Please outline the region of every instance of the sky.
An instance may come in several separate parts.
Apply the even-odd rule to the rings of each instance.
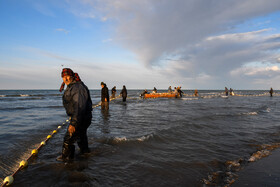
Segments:
[[[280,89],[280,0],[274,0],[131,0],[0,0],[0,89],[59,89],[62,81],[61,76],[61,68],[70,68],[79,74],[83,82],[91,89],[100,89],[100,81],[105,82],[110,90],[115,85],[120,90],[124,84],[129,89],[166,89],[170,86],[180,86],[184,89],[224,89],[225,86],[236,90],[249,89],[261,89],[268,90],[271,86],[276,90]]]

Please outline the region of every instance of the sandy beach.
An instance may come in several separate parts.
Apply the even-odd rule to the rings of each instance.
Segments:
[[[234,187],[247,186],[252,186],[256,187],[261,186],[266,186],[273,187],[280,186],[280,164],[279,160],[280,156],[280,150],[279,148],[271,152],[272,154],[255,162],[250,163],[243,169],[238,173],[239,177],[238,178],[232,186]]]

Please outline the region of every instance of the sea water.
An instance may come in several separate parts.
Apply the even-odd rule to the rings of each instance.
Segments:
[[[226,171],[225,163],[230,160],[248,160],[258,149],[260,145],[279,143],[280,124],[279,119],[280,109],[279,104],[280,98],[277,93],[274,97],[269,97],[268,91],[256,90],[244,91],[235,91],[236,96],[222,97],[224,94],[222,90],[199,90],[199,97],[192,97],[193,91],[189,90],[184,90],[185,95],[181,98],[166,98],[144,99],[138,97],[143,90],[128,90],[128,99],[124,103],[120,97],[110,102],[110,107],[108,111],[102,111],[99,106],[92,110],[92,123],[88,130],[89,146],[92,152],[85,156],[79,154],[79,150],[76,145],[76,153],[74,162],[69,164],[57,162],[55,157],[60,156],[64,134],[68,126],[64,125],[40,150],[37,157],[30,159],[28,167],[15,175],[14,186],[202,186],[213,177],[213,173],[220,173],[221,177]],[[55,90],[0,90],[0,183],[17,169],[21,160],[27,159],[32,151],[54,130],[68,119],[62,104],[62,94]],[[100,90],[90,90],[93,105],[100,103]],[[216,181],[216,185],[228,184],[224,179]],[[246,167],[247,162],[243,162],[243,166]],[[117,95],[121,92],[117,90]]]

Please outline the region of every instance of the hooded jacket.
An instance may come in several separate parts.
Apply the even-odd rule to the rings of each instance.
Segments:
[[[92,114],[91,112],[92,110],[92,103],[89,91],[86,85],[81,81],[78,82],[74,81],[67,86],[67,88],[64,93],[63,98],[63,104],[66,111],[67,115],[71,117],[70,124],[76,128],[78,127],[82,127],[83,125],[83,119],[87,119],[91,118]]]

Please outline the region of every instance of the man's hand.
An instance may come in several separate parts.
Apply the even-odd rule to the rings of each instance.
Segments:
[[[75,131],[75,127],[71,125],[69,125],[68,131],[70,134],[71,137],[72,135]]]

